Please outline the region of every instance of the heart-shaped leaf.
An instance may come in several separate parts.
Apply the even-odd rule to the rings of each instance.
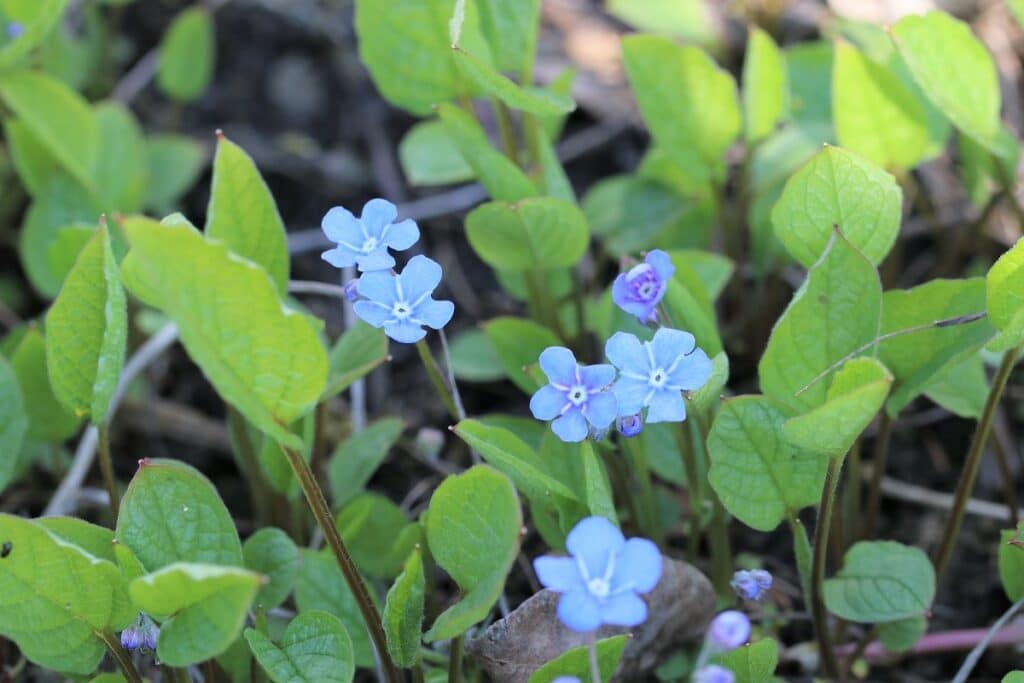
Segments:
[[[355,666],[351,640],[343,624],[337,617],[322,611],[310,611],[299,615],[289,623],[279,646],[259,631],[249,628],[244,633],[252,652],[274,683],[350,683],[354,677]]]

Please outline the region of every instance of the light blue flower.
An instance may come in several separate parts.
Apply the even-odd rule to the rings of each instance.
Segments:
[[[335,267],[341,268],[356,265],[360,271],[366,272],[391,269],[396,263],[388,252],[388,248],[398,251],[409,249],[419,238],[419,230],[415,222],[409,219],[396,223],[397,211],[395,205],[385,199],[372,199],[364,205],[360,219],[342,207],[335,207],[329,210],[322,220],[322,230],[329,240],[335,243],[336,247],[323,253],[322,258]]]
[[[696,671],[693,675],[692,683],[734,683],[735,679],[735,675],[730,669],[717,665],[709,665],[703,667]]]
[[[546,587],[562,594],[557,609],[558,617],[569,629],[579,632],[593,631],[605,624],[628,627],[636,626],[647,620],[647,605],[639,595],[654,590],[662,574],[662,557],[655,543],[643,538],[632,538],[627,541],[616,526],[603,517],[588,517],[578,522],[566,538],[566,547],[571,557],[543,556],[535,559],[534,566],[539,581]]]
[[[760,600],[771,588],[773,584],[773,577],[768,571],[760,569],[752,570],[739,570],[735,572],[730,584],[740,597],[747,600]]]
[[[612,390],[616,397],[620,416],[636,414],[647,407],[646,421],[650,423],[684,421],[686,416],[685,406],[681,392],[696,390],[705,384],[711,376],[712,364],[706,353],[695,346],[695,340],[692,333],[661,327],[650,342],[642,342],[633,334],[618,332],[607,341],[605,349],[606,356],[619,371],[619,377]]]
[[[707,633],[706,642],[709,649],[714,652],[724,652],[738,648],[749,640],[751,632],[751,624],[748,617],[741,612],[734,610],[728,610],[719,614],[712,620]]]
[[[617,276],[612,285],[612,298],[614,303],[627,312],[637,317],[640,323],[645,324],[656,319],[656,307],[660,302],[675,271],[674,265],[667,253],[661,250],[651,250],[645,257],[644,262],[633,267],[628,271]]]
[[[576,677],[570,676],[559,676],[558,678],[554,679],[552,683],[581,683],[580,679]]]
[[[640,434],[643,428],[643,420],[641,414],[637,413],[631,415],[621,416],[616,419],[617,428],[620,434],[627,438],[631,438]]]
[[[536,419],[544,421],[552,420],[552,431],[565,442],[579,442],[584,440],[589,432],[588,423],[599,431],[608,428],[616,418],[617,412],[615,397],[606,389],[615,378],[615,369],[610,365],[604,364],[583,366],[577,363],[572,351],[563,347],[548,347],[540,355],[538,363],[550,382],[532,395],[529,408]]]
[[[434,299],[430,296],[441,280],[442,270],[438,263],[419,254],[409,261],[402,273],[396,275],[387,271],[376,271],[364,273],[359,279],[357,289],[361,299],[355,302],[354,309],[359,318],[376,328],[383,328],[387,336],[395,341],[403,343],[415,343],[426,335],[423,325],[439,331],[453,318],[454,304],[450,301]]]

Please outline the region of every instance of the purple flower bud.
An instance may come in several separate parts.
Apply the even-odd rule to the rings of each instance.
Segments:
[[[6,31],[8,38],[12,39],[16,39],[24,33],[24,26],[20,22],[12,21],[7,24]]]
[[[343,287],[344,289],[344,295],[349,302],[354,302],[359,299],[358,286],[359,282],[359,278],[353,278],[345,283]]]
[[[120,637],[122,647],[126,650],[133,651],[139,648],[143,643],[143,636],[136,624],[132,624],[121,632]]]
[[[732,671],[724,667],[717,665],[708,665],[696,671],[693,676],[693,683],[734,683],[735,677]]]
[[[160,631],[159,626],[148,617],[143,616],[144,623],[142,627],[143,645],[146,650],[152,651],[156,651],[158,644]]]
[[[768,571],[761,569],[753,570],[740,570],[736,572],[730,584],[740,597],[747,600],[759,600],[771,589],[773,582],[773,577]]]
[[[646,256],[644,262],[619,275],[615,280],[612,287],[612,297],[615,304],[627,312],[634,315],[643,324],[655,319],[655,310],[665,293],[668,283],[675,271],[674,265],[666,252],[659,250],[651,250]]]
[[[624,416],[617,418],[616,424],[618,431],[625,437],[630,438],[639,435],[643,428],[643,422],[640,413]]]
[[[570,676],[560,676],[551,683],[581,683],[579,678]]]
[[[751,631],[751,625],[747,616],[740,611],[730,610],[721,613],[714,618],[709,628],[707,636],[707,643],[712,650],[722,652],[732,650],[746,643],[749,639]]]

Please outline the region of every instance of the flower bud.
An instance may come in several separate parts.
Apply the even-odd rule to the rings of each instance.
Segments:
[[[708,646],[713,650],[719,652],[730,651],[746,643],[749,639],[751,631],[751,625],[747,616],[741,612],[734,610],[730,610],[721,613],[714,618],[708,630],[707,639]]]
[[[771,588],[773,581],[772,575],[764,569],[756,569],[754,570],[740,570],[736,572],[730,584],[740,597],[747,600],[760,600]]]
[[[642,416],[639,413],[617,418],[616,425],[618,430],[622,436],[629,438],[636,436],[641,433],[643,426]]]

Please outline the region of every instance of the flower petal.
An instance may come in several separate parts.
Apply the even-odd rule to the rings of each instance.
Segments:
[[[454,311],[454,306],[453,302],[445,300],[436,300],[429,298],[416,307],[413,313],[413,317],[424,324],[433,329],[438,330],[442,328],[452,319]]]
[[[326,237],[334,243],[345,242],[353,246],[361,244],[364,240],[359,220],[349,211],[340,206],[331,208],[325,215],[321,223],[321,227]]]
[[[661,281],[666,282],[672,278],[675,272],[675,268],[668,254],[661,250],[656,249],[648,252],[645,258],[645,262],[652,266],[655,273]]]
[[[580,377],[584,386],[590,391],[598,391],[603,389],[609,385],[614,381],[616,373],[615,369],[612,365],[606,364],[597,364],[593,365],[580,366],[579,371]]]
[[[357,286],[357,291],[361,296],[390,308],[396,303],[395,281],[397,277],[386,271],[373,271],[360,276]]]
[[[612,364],[621,371],[628,371],[647,376],[650,370],[648,358],[641,342],[635,335],[619,331],[606,341],[605,354]]]
[[[632,415],[640,412],[644,405],[645,399],[651,388],[647,382],[627,377],[620,377],[613,386],[612,390],[617,402],[619,416]]]
[[[403,296],[407,302],[413,303],[422,297],[431,293],[440,282],[442,275],[442,267],[435,261],[423,255],[418,255],[411,258],[399,276]]]
[[[557,613],[563,624],[571,630],[579,632],[587,632],[595,630],[601,626],[600,606],[596,599],[585,590],[574,590],[562,595],[557,608]]]
[[[657,546],[652,541],[642,538],[632,538],[627,541],[616,559],[616,564],[611,583],[613,591],[627,588],[638,593],[647,593],[655,588],[662,574],[663,564],[662,556]]]
[[[572,351],[564,347],[549,347],[543,350],[539,357],[539,365],[551,383],[568,387],[576,384],[577,363]]]
[[[342,268],[349,267],[355,264],[358,254],[342,245],[338,245],[332,249],[326,251],[321,254],[322,259],[337,268]]]
[[[536,419],[544,421],[552,420],[560,414],[567,402],[565,393],[557,389],[550,385],[545,385],[532,395],[530,402],[530,408],[531,412]]]
[[[381,247],[368,254],[359,254],[355,257],[358,268],[361,272],[388,271],[395,265],[395,260],[387,251],[386,247]]]
[[[402,251],[407,249],[417,242],[420,236],[420,232],[416,222],[411,219],[408,219],[388,226],[385,231],[384,240],[389,247],[397,251]]]
[[[600,618],[603,623],[619,626],[629,627],[638,626],[646,620],[648,612],[645,602],[633,592],[626,592],[611,596],[600,606]]]
[[[568,557],[542,556],[536,558],[533,564],[538,579],[544,587],[563,593],[576,589],[581,589],[585,588],[577,566],[574,560]]]
[[[577,407],[568,411],[563,415],[551,422],[552,430],[562,441],[574,443],[583,441],[589,433],[587,422],[582,413]]]
[[[368,201],[363,207],[360,219],[369,236],[380,239],[385,227],[393,222],[397,216],[397,209],[394,204],[384,199],[376,198]]]
[[[372,301],[365,300],[361,300],[354,303],[353,307],[356,314],[360,319],[376,328],[382,328],[388,321],[392,321],[394,318],[391,308]]]
[[[688,391],[692,391],[701,388],[711,377],[713,366],[712,361],[702,349],[697,348],[688,355],[680,359],[675,369],[670,373],[668,383]]]
[[[422,339],[426,336],[426,331],[419,326],[407,320],[384,326],[385,334],[393,340],[402,343],[415,343]]]
[[[676,390],[661,390],[656,392],[649,402],[647,417],[647,423],[672,422],[683,422],[686,417],[685,403],[680,392]]]
[[[668,368],[681,356],[689,353],[695,349],[695,337],[688,332],[667,328],[661,328],[655,334],[651,342],[654,360],[657,367]]]
[[[620,553],[625,543],[622,533],[613,523],[604,517],[592,516],[583,519],[571,530],[566,539],[566,549],[576,559],[582,561],[589,575],[583,579],[604,577],[611,555]]]
[[[586,405],[586,417],[590,424],[599,429],[608,428],[618,415],[618,403],[614,396],[611,392],[602,392],[590,395]]]

